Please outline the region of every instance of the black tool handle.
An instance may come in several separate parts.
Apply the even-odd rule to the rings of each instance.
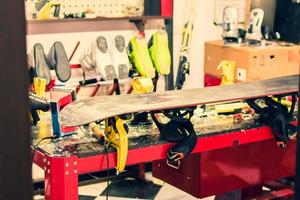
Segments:
[[[94,79],[90,79],[81,81],[79,81],[79,84],[82,86],[93,84],[97,83],[99,81],[95,78]]]

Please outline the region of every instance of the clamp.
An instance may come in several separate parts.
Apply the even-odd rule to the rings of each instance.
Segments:
[[[145,28],[146,20],[144,19],[130,19],[129,22],[134,23],[134,24],[140,33],[144,33],[145,32]]]
[[[168,110],[160,111],[154,111],[150,113],[153,120],[160,132],[162,136],[167,140],[173,142],[177,142],[172,148],[168,150],[166,164],[170,167],[178,170],[181,164],[181,160],[186,156],[190,154],[194,148],[197,142],[197,136],[192,123],[191,124],[190,120],[194,113],[195,107],[189,107],[191,108],[177,109]],[[157,119],[155,115],[157,113],[162,113],[171,120],[167,123],[162,123]]]
[[[281,97],[278,98],[278,101],[276,101],[270,97],[264,97],[264,101],[266,106],[262,108],[256,103],[256,99],[251,99],[245,100],[251,108],[255,110],[260,116],[261,121],[265,123],[272,128],[274,139],[276,140],[277,144],[280,148],[285,148],[288,141],[296,138],[297,134],[297,127],[289,122],[293,119],[294,110],[296,102],[296,98],[297,94],[292,94],[292,102],[290,110],[285,106],[281,103]]]
[[[116,117],[112,117],[105,120],[105,127],[104,132],[98,127],[96,123],[90,123],[89,126],[98,140],[105,140],[107,144],[113,146],[117,151],[117,164],[116,169],[118,174],[125,171],[124,170],[126,165],[127,156],[128,152],[128,127],[126,123],[124,122],[128,120],[128,116],[114,116]]]

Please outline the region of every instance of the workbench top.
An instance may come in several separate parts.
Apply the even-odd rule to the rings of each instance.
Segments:
[[[39,145],[38,150],[51,156],[56,157],[66,157],[70,156],[85,157],[100,154],[104,154],[105,150],[103,144],[100,144],[87,127],[82,126],[78,128],[77,133],[75,134],[50,141],[49,140]],[[262,126],[262,125],[258,120],[258,115],[250,115],[244,116],[244,120],[239,122],[233,122],[233,115],[201,116],[195,114],[191,120],[198,137],[211,137],[215,135],[226,134],[236,131],[240,131]],[[129,149],[133,149],[168,143],[162,136],[161,138],[159,131],[154,123],[150,125],[145,125],[133,126],[128,123],[129,131],[128,135],[129,141]],[[35,132],[33,143],[35,146],[39,140]],[[109,147],[107,151],[115,151],[113,148]],[[36,128],[32,129],[37,132]]]

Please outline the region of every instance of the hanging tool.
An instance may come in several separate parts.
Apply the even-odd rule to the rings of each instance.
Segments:
[[[57,17],[59,17],[60,12],[60,8],[61,4],[57,2],[53,1],[45,0],[44,1],[40,1],[36,3],[35,7],[38,12],[36,16],[37,19],[40,20],[49,19]]]

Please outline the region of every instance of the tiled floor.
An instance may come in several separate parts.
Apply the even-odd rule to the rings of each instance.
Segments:
[[[165,183],[156,195],[154,199],[155,200],[195,200],[198,198],[195,198],[188,194],[170,185]],[[95,184],[79,187],[79,200],[105,200],[107,196],[100,196],[106,187],[106,183],[97,183],[99,184]],[[108,199],[111,200],[135,200],[139,199],[142,200],[144,199],[138,198],[119,197],[109,196]],[[35,196],[34,200],[44,200],[44,197],[40,195],[36,195],[38,196]],[[214,197],[203,198],[202,200],[214,200]]]
[[[170,185],[165,183],[156,195],[154,199],[155,200],[194,200],[198,199]],[[87,186],[81,187],[79,189],[79,193],[80,195],[93,196],[99,196],[94,200],[105,200],[106,196],[101,196],[97,195],[102,192],[106,186],[106,184],[105,183],[101,183],[99,184],[95,184]],[[110,196],[109,196],[108,200],[123,200],[138,199],[136,198],[116,197]],[[80,200],[92,200],[93,198],[88,199],[88,198],[81,197]],[[210,198],[201,199],[204,200],[214,200],[214,197],[208,197]]]
[[[165,183],[161,186],[162,185],[156,185],[152,183],[146,183],[136,182],[129,178],[125,180],[121,181],[114,181],[111,185],[109,192],[110,194],[108,200],[124,200],[143,199],[166,200],[197,200],[194,197],[170,185]],[[105,193],[106,195],[107,182],[103,183],[99,183],[79,187],[79,200],[105,200],[106,198]],[[41,179],[42,175],[42,171],[38,171],[35,167],[33,175],[34,179]],[[38,195],[33,200],[44,200],[44,196]],[[152,180],[151,173],[146,173],[146,180]],[[213,200],[215,197],[209,197],[201,200]]]

